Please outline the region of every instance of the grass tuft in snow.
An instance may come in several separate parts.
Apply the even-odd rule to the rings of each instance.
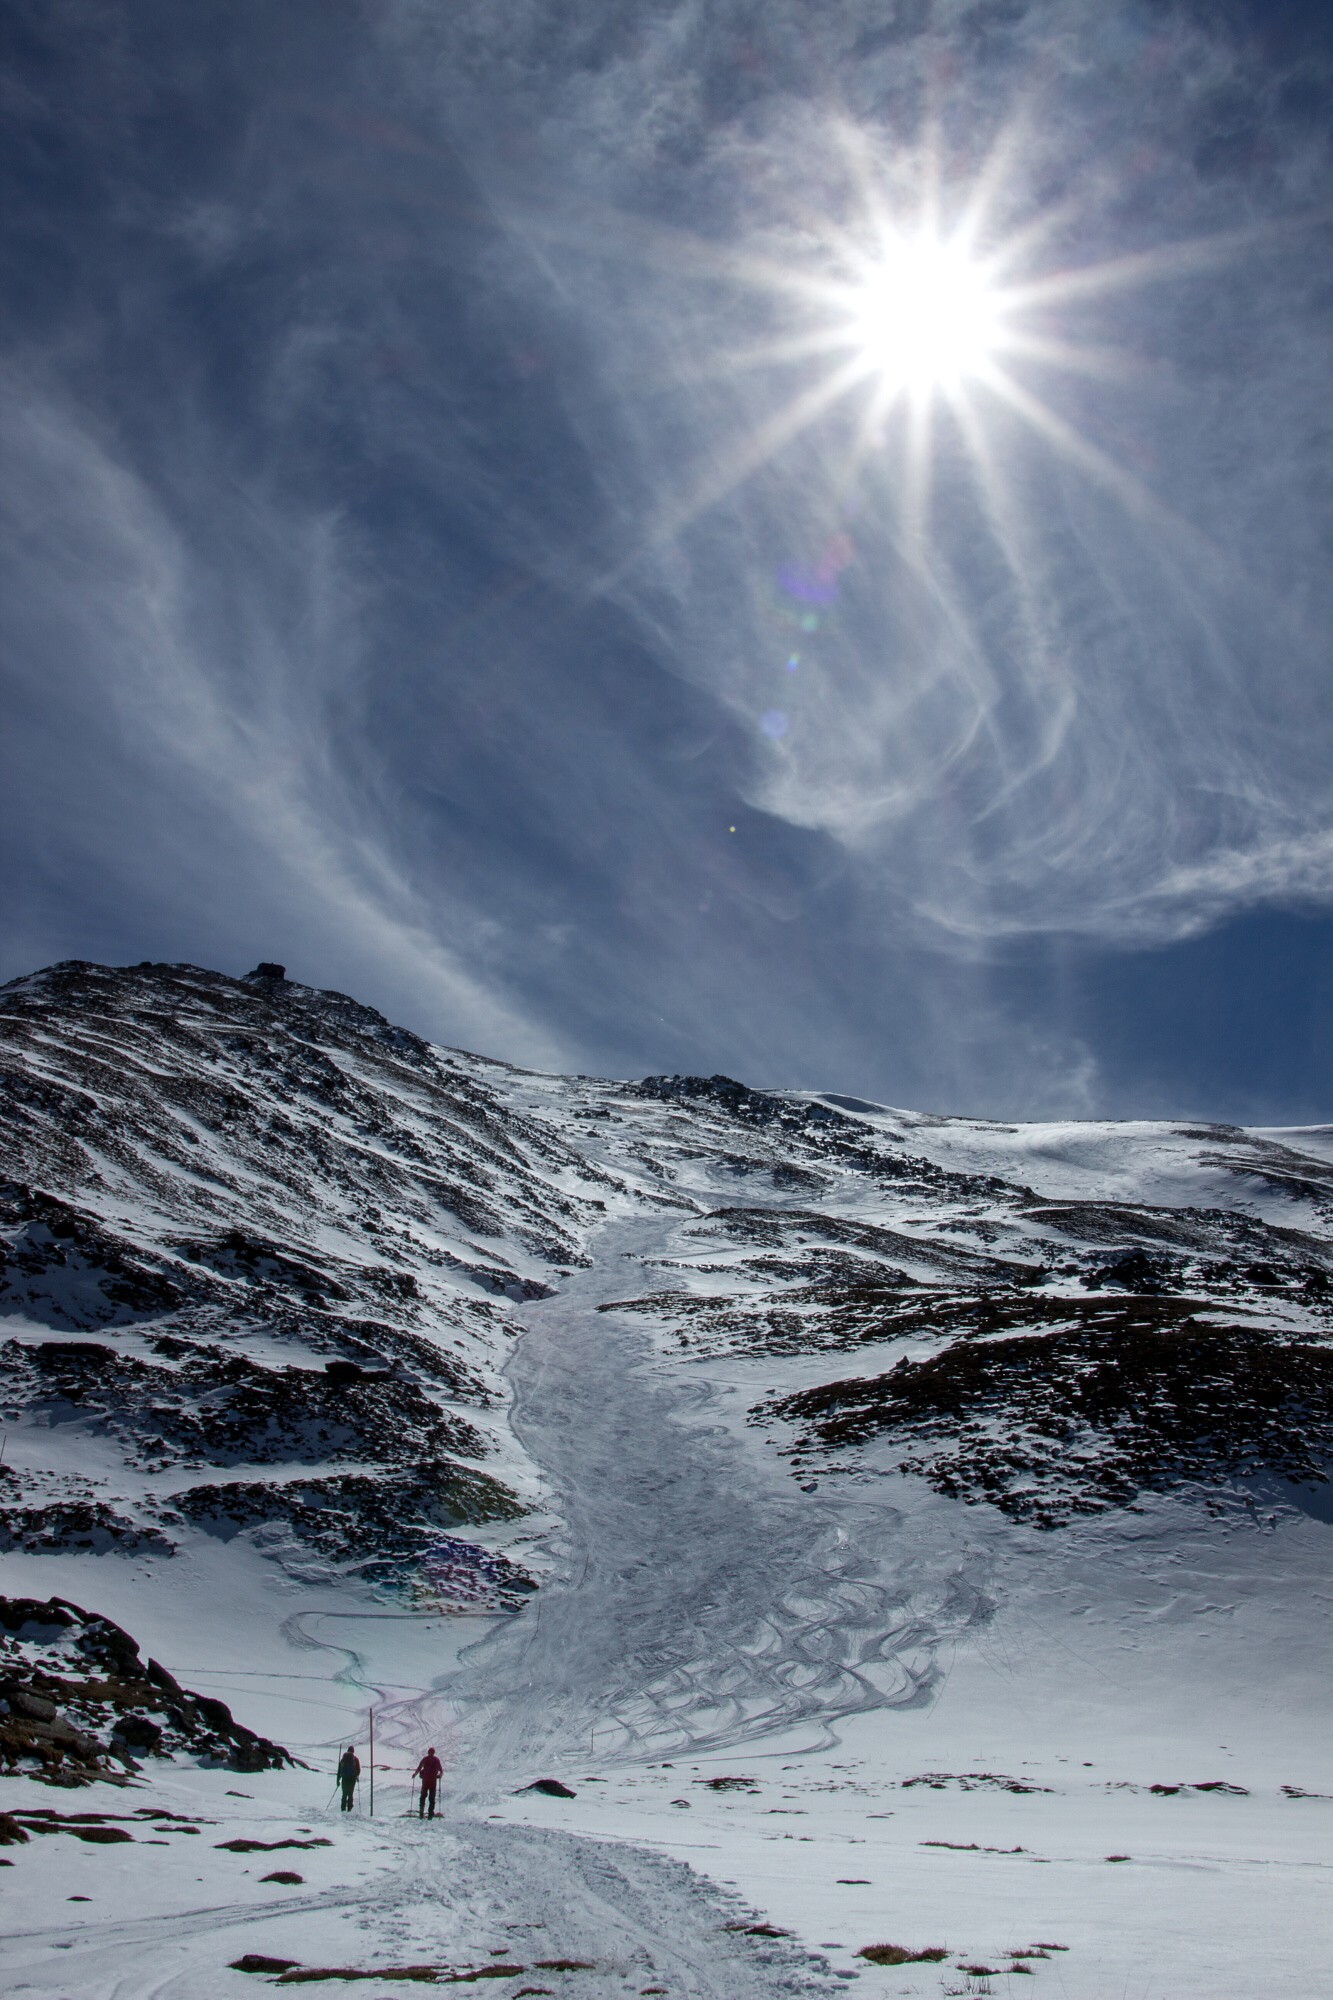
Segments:
[[[875,1943],[862,1948],[856,1955],[874,1964],[881,1965],[898,1965],[912,1963],[936,1963],[948,1958],[947,1947],[929,1947],[916,1950],[892,1943]]]

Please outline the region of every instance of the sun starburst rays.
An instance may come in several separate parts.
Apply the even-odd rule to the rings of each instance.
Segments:
[[[918,222],[910,233],[882,231],[874,249],[860,254],[849,272],[810,278],[797,292],[815,322],[728,357],[727,365],[739,370],[837,359],[843,394],[860,391],[880,428],[900,404],[907,413],[909,432],[920,434],[928,405],[955,407],[987,391],[1026,413],[1033,405],[1014,371],[1025,362],[1099,380],[1127,380],[1145,373],[1142,361],[1109,343],[1066,337],[1033,321],[1040,309],[1166,275],[1171,266],[1160,257],[1125,259],[1024,283],[1002,283],[997,275],[1010,260],[1006,243],[985,257],[969,248],[970,231],[938,236]],[[1059,420],[1038,425],[1049,442],[1055,442]]]
[[[898,213],[880,187],[869,145],[846,139],[850,181],[859,213],[816,234],[808,218],[800,235],[814,249],[807,262],[749,255],[732,267],[731,280],[765,302],[771,329],[765,338],[714,356],[698,375],[796,372],[792,394],[714,462],[689,496],[664,512],[650,539],[673,535],[850,400],[857,406],[839,465],[827,460],[835,485],[849,485],[870,457],[897,442],[899,534],[906,556],[928,560],[935,461],[945,423],[972,465],[979,497],[999,540],[1007,540],[996,514],[995,448],[1003,415],[1118,499],[1132,515],[1197,540],[1133,472],[1121,465],[1033,385],[1034,370],[1103,383],[1143,381],[1149,370],[1131,351],[1085,334],[1086,312],[1073,332],[1060,323],[1065,308],[1093,306],[1113,294],[1202,271],[1235,255],[1245,231],[1043,272],[1040,256],[1067,231],[1070,218],[1064,205],[1005,230],[997,222],[1017,145],[1011,130],[997,144],[968,189],[950,199],[935,144],[924,145],[914,179],[900,168],[893,181],[913,187],[910,212]]]
[[[975,489],[999,541],[995,455],[1009,453],[1014,427],[1112,494],[1137,519],[1169,528],[1199,555],[1202,541],[1139,477],[1098,444],[1041,381],[1043,376],[1106,384],[1142,383],[1152,371],[1135,353],[1099,335],[1094,319],[1104,302],[1119,294],[1214,269],[1254,243],[1254,230],[1239,230],[1074,265],[1055,260],[1076,221],[1069,199],[1023,215],[1015,190],[1023,157],[1024,124],[1011,119],[965,186],[946,173],[941,135],[928,118],[917,150],[889,158],[866,132],[845,124],[840,131],[844,196],[839,217],[804,208],[762,247],[718,243],[680,229],[603,212],[579,220],[541,218],[541,232],[651,267],[678,286],[696,287],[749,325],[749,340],[711,340],[697,318],[694,337],[679,338],[666,354],[662,386],[683,395],[710,384],[752,382],[755,389],[729,398],[731,413],[750,412],[727,436],[727,405],[719,402],[708,453],[684,488],[664,500],[642,534],[597,581],[606,587],[819,429],[829,434],[820,456],[832,497],[846,495],[875,456],[899,462],[881,490],[896,507],[902,552],[928,563],[936,462],[944,448],[972,465]]]

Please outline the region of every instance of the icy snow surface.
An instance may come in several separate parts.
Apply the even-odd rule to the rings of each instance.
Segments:
[[[7,1990],[70,2000],[227,2000],[277,1976],[230,1969],[243,1954],[379,1974],[356,1989],[383,2000],[406,1967],[491,1976],[501,1993],[701,1995],[1028,1993],[1078,2000],[1305,2000],[1328,1987],[1333,1758],[1328,1712],[1327,1377],[1332,1176],[1326,1135],[1126,1124],[1004,1127],[694,1079],[626,1085],[534,1076],[417,1042],[337,997],[164,968],[62,968],[6,989],[8,1201],[4,1591],[66,1598],[119,1622],[187,1687],[216,1696],[311,1767],[249,1774],[145,1756],[130,1781],[63,1789],[24,1769],[0,1780],[0,1811],[121,1814],[132,1840],[90,1844],[63,1829],[0,1848]],[[375,1710],[375,1815],[336,1811],[331,1768]],[[432,1742],[447,1765],[441,1819],[410,1815],[409,1772]],[[878,1966],[857,1954],[883,1941],[947,1956]],[[492,1553],[514,1587],[468,1593]],[[365,1372],[330,1389],[325,1362],[343,1357]],[[235,1852],[232,1838],[331,1844]],[[558,1777],[573,1799],[523,1789]],[[227,1489],[259,1496],[228,1515]]]

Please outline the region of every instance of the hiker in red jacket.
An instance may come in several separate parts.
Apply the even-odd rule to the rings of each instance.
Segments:
[[[436,1796],[438,1783],[443,1773],[443,1766],[435,1751],[435,1747],[431,1746],[416,1768],[414,1776],[420,1779],[419,1817],[423,1816],[434,1817],[436,1812]]]

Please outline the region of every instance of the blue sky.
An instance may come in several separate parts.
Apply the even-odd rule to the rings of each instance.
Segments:
[[[442,1038],[525,1062],[606,1073],[699,1069],[989,1115],[1178,1115],[1296,1123],[1330,1115],[1333,815],[1330,173],[1333,37],[1323,9],[1005,0],[721,0],[696,5],[290,0],[282,5],[49,0],[2,7],[12,182],[3,207],[4,929],[0,977],[61,957],[188,959],[239,972],[265,956]],[[873,374],[831,395],[825,290],[882,225],[914,227],[933,174],[944,235],[966,214],[1026,301],[1005,383],[885,406]]]

